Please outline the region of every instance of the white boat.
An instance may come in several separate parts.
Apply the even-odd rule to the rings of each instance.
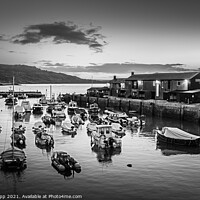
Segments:
[[[36,134],[42,130],[45,130],[46,128],[45,124],[41,121],[36,121],[38,122],[35,122],[33,127],[32,128],[33,132]]]
[[[200,147],[200,136],[195,135],[187,132],[176,127],[164,127],[160,130],[158,129],[154,129],[153,132],[155,133],[157,141],[157,143],[166,143],[181,146],[196,147]]]
[[[88,113],[91,114],[98,114],[100,110],[100,109],[97,103],[93,103],[89,105]]]
[[[86,128],[88,132],[96,131],[97,129],[97,124],[92,122],[93,123],[88,123],[86,127]]]
[[[145,121],[142,117],[140,118],[136,117],[138,116],[132,116],[131,118],[127,118],[127,125],[132,126],[143,126],[147,123]]]
[[[14,169],[15,170],[22,170],[26,168],[27,167],[26,162],[26,156],[24,151],[16,147],[14,147],[14,142],[11,142],[11,148],[9,148],[4,151],[0,154],[0,161],[1,169],[6,170]],[[13,102],[13,106],[12,123],[12,140],[14,140],[14,105],[14,100]],[[14,95],[14,76],[13,78],[13,97]]]
[[[14,116],[15,120],[23,120],[23,119],[25,115],[25,110],[23,106],[18,105],[16,106],[15,107],[15,111]]]
[[[71,117],[71,122],[74,126],[79,127],[79,125],[83,125],[84,123],[85,122],[81,119],[80,115],[76,114]]]
[[[60,118],[65,119],[66,117],[65,111],[63,110],[62,105],[55,105],[52,111],[52,117],[55,118]]]
[[[121,136],[125,136],[126,134],[125,133],[125,129],[118,123],[113,123],[111,124],[112,128],[112,132],[113,132],[118,135]]]
[[[31,106],[29,101],[28,100],[24,100],[21,102],[21,106],[24,107],[26,113],[27,112],[31,112]]]
[[[92,146],[96,145],[101,148],[117,148],[121,147],[122,143],[121,137],[116,134],[112,132],[112,126],[110,125],[97,125],[96,127],[97,129],[91,133],[91,144]]]
[[[63,122],[61,126],[62,132],[63,134],[74,135],[77,133],[77,129],[70,121],[66,121],[64,122]]]

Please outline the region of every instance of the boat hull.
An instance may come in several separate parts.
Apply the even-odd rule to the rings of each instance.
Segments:
[[[167,137],[163,135],[158,131],[156,131],[157,144],[158,143],[163,143],[175,145],[180,146],[196,147],[200,147],[200,139],[192,140],[188,140],[176,139]]]

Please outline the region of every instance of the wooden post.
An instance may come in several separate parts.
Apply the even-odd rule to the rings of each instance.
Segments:
[[[119,108],[118,108],[120,112],[121,110],[121,98],[119,101]]]
[[[142,108],[143,104],[141,99],[140,104],[139,110],[140,108],[139,112],[141,116],[142,114],[142,110],[143,112]]]
[[[181,103],[180,108],[180,119],[182,122],[183,118],[184,112],[184,107]]]

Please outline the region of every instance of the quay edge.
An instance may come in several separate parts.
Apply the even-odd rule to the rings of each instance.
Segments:
[[[171,118],[178,119],[182,121],[188,121],[196,123],[200,123],[200,104],[187,104],[174,102],[170,102],[163,100],[152,100],[154,99],[148,100],[134,99],[126,98],[114,97],[110,96],[106,98],[94,97],[92,97],[80,94],[65,94],[63,98],[66,103],[69,103],[70,100],[73,100],[77,102],[78,106],[83,107],[87,107],[87,105],[92,103],[94,102],[98,103],[99,107],[102,109],[106,109],[107,107],[112,108],[119,111],[125,112],[128,114],[132,111],[136,111],[138,114],[143,115],[160,117],[167,118]]]

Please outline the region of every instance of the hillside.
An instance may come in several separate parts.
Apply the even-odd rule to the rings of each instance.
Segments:
[[[101,81],[85,79],[82,79],[75,76],[68,75],[61,73],[57,73],[40,69],[33,66],[19,65],[10,65],[0,64],[0,83],[4,84],[5,83],[10,83],[12,82],[12,78],[14,75],[15,79],[15,83],[18,84],[48,84],[52,83],[56,84],[61,83],[92,83],[90,82],[97,83],[105,83],[105,81]]]

